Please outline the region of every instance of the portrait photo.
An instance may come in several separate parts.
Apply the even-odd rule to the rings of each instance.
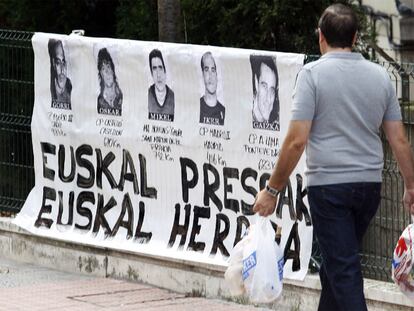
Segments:
[[[174,121],[175,100],[173,91],[167,84],[167,72],[163,56],[160,50],[154,49],[149,54],[149,64],[151,76],[153,84],[151,84],[148,90],[148,118],[152,120],[166,121],[170,122]]]
[[[253,102],[252,109],[252,124],[254,129],[260,129],[278,131],[280,130],[279,119],[279,112],[280,110],[278,88],[279,83],[278,78],[278,73],[276,63],[276,58],[272,56],[260,55],[250,55],[250,61],[252,73]]]
[[[225,108],[222,103],[218,100],[217,93],[218,80],[217,67],[216,62],[211,52],[209,51],[203,54],[200,61],[203,80],[204,90],[204,95],[200,99],[200,115],[199,122],[204,124],[219,125],[224,125],[225,115]]]
[[[67,75],[67,63],[64,50],[62,41],[55,39],[49,39],[48,44],[48,49],[50,60],[50,80],[51,102],[51,108],[64,109],[71,110],[71,98],[72,84],[70,80]]]
[[[100,89],[99,94],[97,100],[97,113],[102,114],[120,116],[122,115],[122,108],[123,94],[119,86],[116,74],[114,62],[112,57],[107,48],[100,48],[97,57],[97,65],[99,85]]]

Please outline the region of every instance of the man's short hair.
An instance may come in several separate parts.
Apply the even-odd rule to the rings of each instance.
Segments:
[[[352,47],[353,39],[358,28],[358,20],[356,15],[354,11],[349,7],[343,4],[337,3],[326,8],[319,20],[318,27],[325,37],[327,42],[329,46],[339,48]]]
[[[201,60],[201,70],[204,71],[204,61],[205,57],[209,56],[207,55],[211,56],[211,57],[213,60],[215,68],[216,66],[215,60],[211,52],[209,51],[207,52],[206,52],[202,55]]]
[[[151,51],[149,55],[149,64],[151,72],[151,74],[153,70],[152,67],[152,63],[151,63],[153,58],[159,58],[161,59],[164,70],[165,73],[166,71],[166,70],[164,62],[161,51],[157,49],[155,49]]]
[[[276,88],[278,84],[278,75],[276,66],[274,58],[272,56],[258,55],[250,55],[250,60],[252,72],[252,78],[253,92],[254,96],[256,95],[257,91],[255,81],[255,79],[259,80],[260,79],[261,71],[261,65],[263,64],[269,67],[275,75],[276,81]]]

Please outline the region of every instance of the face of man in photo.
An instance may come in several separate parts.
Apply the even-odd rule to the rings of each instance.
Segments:
[[[165,91],[166,80],[166,76],[165,69],[164,67],[161,59],[157,57],[153,57],[151,61],[152,76],[156,89],[161,92]]]
[[[212,95],[216,93],[217,87],[217,77],[216,66],[213,58],[211,55],[207,54],[204,58],[203,63],[203,75],[205,87],[206,91]]]
[[[62,46],[58,44],[55,51],[55,56],[53,60],[54,67],[56,74],[56,81],[60,88],[64,88],[65,86],[67,77],[66,76],[66,63]]]
[[[111,65],[107,62],[103,62],[101,69],[101,75],[103,80],[106,87],[112,87],[112,86],[114,82],[114,74],[112,70]]]
[[[262,63],[260,69],[260,76],[258,81],[256,78],[256,88],[257,92],[256,97],[256,102],[257,108],[264,120],[268,121],[270,114],[272,110],[275,98],[276,92],[276,76],[274,72],[266,65]]]

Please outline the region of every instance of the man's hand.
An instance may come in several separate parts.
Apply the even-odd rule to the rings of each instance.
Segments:
[[[277,200],[277,198],[276,198],[271,195],[265,190],[263,189],[257,194],[255,203],[254,204],[253,211],[259,213],[260,216],[264,216],[265,217],[271,215],[274,211],[276,206]],[[413,197],[414,199],[414,194]]]
[[[296,166],[306,146],[312,123],[312,121],[304,120],[294,120],[290,122],[287,134],[282,145],[276,165],[268,182],[269,186],[275,189],[282,189],[287,183],[292,172]],[[274,197],[265,190],[262,190],[257,194],[255,203],[253,209],[254,212],[258,212],[260,216],[268,216],[274,212],[277,201],[277,197]]]
[[[404,192],[403,201],[404,206],[407,211],[412,215],[414,215],[414,189],[408,189],[406,188]]]

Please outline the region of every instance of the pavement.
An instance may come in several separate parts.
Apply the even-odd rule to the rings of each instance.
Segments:
[[[103,310],[107,311],[158,310],[162,311],[171,310],[190,311],[203,310],[207,311],[236,310],[248,311],[267,310],[266,309],[220,300],[210,299],[177,293],[140,283],[114,279],[94,277],[58,271],[30,264],[22,263],[0,258],[0,311],[45,311],[49,310],[70,311],[98,311]]]

